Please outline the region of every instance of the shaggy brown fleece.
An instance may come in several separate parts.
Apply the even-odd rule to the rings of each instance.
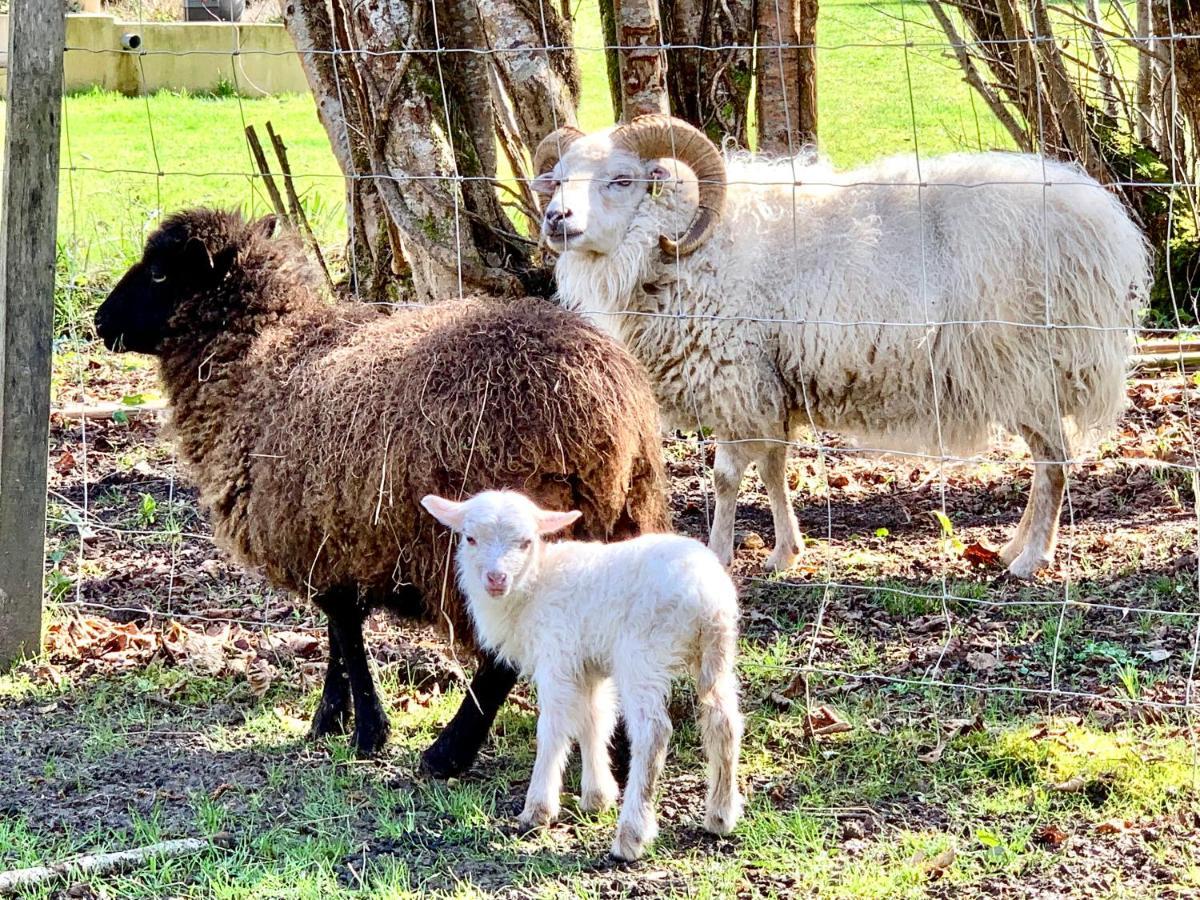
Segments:
[[[320,283],[297,244],[286,237],[268,238],[233,215],[195,212],[186,224],[215,254],[234,247],[233,265],[215,290],[182,300],[175,310],[160,357],[162,378],[173,408],[173,430],[221,545],[281,587],[309,596],[338,585],[354,584],[367,591],[413,583],[424,598],[424,615],[473,648],[468,618],[449,570],[449,536],[417,504],[426,493],[458,497],[488,488],[518,487],[549,508],[582,510],[575,536],[601,540],[668,528],[657,412],[650,388],[637,363],[617,344],[575,315],[543,301],[470,299],[388,313],[358,304],[328,304],[313,287]]]

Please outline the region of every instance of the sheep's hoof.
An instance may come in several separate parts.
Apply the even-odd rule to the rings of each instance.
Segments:
[[[356,755],[360,758],[370,758],[376,756],[387,743],[390,731],[390,727],[386,720],[378,723],[365,723],[361,721],[357,723],[351,739]]]
[[[591,788],[583,791],[580,798],[580,809],[584,812],[590,814],[600,813],[612,807],[618,795],[618,789],[614,780],[610,785]]]
[[[549,805],[541,803],[527,803],[517,819],[518,828],[521,833],[527,833],[533,830],[549,825],[557,818],[557,810],[552,809]]]
[[[472,752],[466,755],[456,752],[456,748],[449,744],[443,745],[443,741],[440,737],[435,743],[425,750],[421,757],[420,770],[423,774],[442,780],[461,776],[470,769],[475,759],[476,754]]]
[[[777,545],[764,564],[766,571],[771,572],[782,572],[792,567],[800,559],[800,553],[793,549],[784,548]]]
[[[1008,566],[1008,573],[1016,578],[1027,579],[1034,577],[1038,572],[1049,568],[1052,564],[1052,557],[1048,555],[1026,550],[1016,557]]]
[[[351,716],[349,707],[339,707],[322,703],[318,707],[314,715],[308,734],[309,740],[318,740],[332,734],[346,734],[349,730]]]
[[[657,837],[657,825],[652,822],[648,827],[643,828],[627,823],[620,823],[609,854],[615,859],[623,861],[635,861],[643,856],[647,847]]]

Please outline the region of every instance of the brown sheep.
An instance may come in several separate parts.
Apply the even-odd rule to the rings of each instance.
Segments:
[[[515,671],[478,651],[451,571],[448,538],[417,505],[424,495],[462,496],[490,488],[519,488],[547,507],[583,511],[575,536],[603,540],[668,528],[657,411],[647,380],[635,361],[614,342],[576,316],[541,300],[466,299],[391,313],[359,303],[328,303],[298,242],[287,236],[273,237],[274,217],[249,224],[235,213],[195,208],[172,216],[149,238],[142,260],[129,270],[96,313],[96,330],[110,349],[155,354],[172,410],[174,436],[220,545],[278,586],[311,599],[329,618],[330,661],[312,735],[347,730],[353,699],[354,746],[361,755],[374,754],[387,741],[388,721],[374,686],[363,642],[362,621],[373,607],[388,607],[401,615],[436,623],[480,659],[469,696],[422,761],[426,770],[445,777],[468,769],[516,678]]]

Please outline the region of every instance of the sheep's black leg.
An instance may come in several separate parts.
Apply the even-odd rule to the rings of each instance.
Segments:
[[[470,690],[456,714],[432,745],[422,755],[422,770],[438,778],[447,778],[460,775],[473,764],[499,710],[517,680],[517,670],[489,656],[483,656],[471,684]]]
[[[331,625],[328,629],[329,659],[321,700],[314,715],[309,735],[313,739],[318,739],[329,734],[343,734],[348,731],[351,715],[351,700],[348,675],[344,656],[335,630]]]
[[[623,788],[628,778],[630,763],[631,747],[625,722],[623,716],[619,718],[610,743],[610,756],[614,776],[619,785]]]
[[[379,751],[386,743],[390,729],[386,713],[376,691],[365,648],[362,627],[369,605],[360,598],[355,588],[339,588],[327,592],[314,601],[328,616],[331,651],[331,660],[335,646],[340,653],[354,708],[354,727],[351,742],[359,756],[370,756]]]

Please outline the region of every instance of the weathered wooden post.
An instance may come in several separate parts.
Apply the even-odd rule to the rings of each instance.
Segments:
[[[0,671],[24,655],[38,652],[41,640],[49,403],[62,76],[65,32],[63,4],[44,0],[13,0],[9,22],[7,110],[0,232]]]

